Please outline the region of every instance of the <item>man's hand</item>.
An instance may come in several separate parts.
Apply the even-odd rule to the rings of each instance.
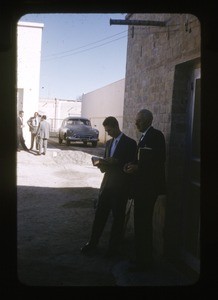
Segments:
[[[138,170],[138,165],[131,163],[126,164],[124,165],[124,169],[123,169],[125,173],[132,174],[137,172]]]
[[[116,159],[111,157],[107,157],[109,158],[100,159],[98,164],[95,165],[100,169],[100,171],[103,173],[109,170],[111,166],[117,165],[120,162]]]
[[[119,163],[120,162],[116,159],[112,157],[108,157],[107,159],[106,157],[102,163],[103,164],[115,165]]]
[[[108,167],[104,165],[98,164],[97,166],[103,174],[104,173],[108,170]]]

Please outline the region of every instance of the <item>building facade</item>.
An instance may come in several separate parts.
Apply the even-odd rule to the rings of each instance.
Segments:
[[[178,261],[182,260],[198,273],[200,269],[200,95],[201,61],[201,41],[200,22],[194,15],[186,14],[128,14],[125,21],[135,21],[128,28],[127,62],[126,71],[123,122],[123,131],[134,139],[138,139],[139,135],[135,126],[135,115],[141,109],[146,108],[152,111],[154,116],[153,126],[165,134],[167,149],[167,161],[166,165],[167,185],[168,190],[166,200],[159,203],[159,210],[155,212],[156,220],[153,225],[158,232],[158,226],[162,226],[164,245],[163,254]],[[155,21],[156,26],[152,26],[147,22],[140,26],[138,21]],[[166,219],[160,225],[158,220]]]
[[[62,122],[66,117],[73,116],[81,116],[81,101],[73,100],[54,99],[48,99],[40,98],[38,104],[38,111],[40,115],[45,114],[47,117],[48,122],[50,123],[50,127],[51,133],[57,134],[58,130],[60,127]]]
[[[113,116],[117,118],[119,125],[122,131],[123,125],[123,111],[124,99],[125,79],[122,79],[110,84],[91,92],[82,95],[82,106],[81,113],[82,117],[86,117],[90,119],[92,126],[96,127],[99,131],[99,141],[104,144],[109,137],[105,132],[104,128],[102,124],[105,118],[109,116]]]
[[[35,111],[38,111],[39,90],[40,78],[40,70],[41,48],[42,32],[44,25],[40,23],[24,22],[19,22],[17,28],[17,113],[20,109],[24,111],[24,124],[23,133],[24,137],[27,147],[29,147],[31,138],[27,121],[33,115]]]

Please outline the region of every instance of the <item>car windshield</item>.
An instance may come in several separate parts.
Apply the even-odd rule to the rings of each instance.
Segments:
[[[67,121],[67,125],[86,125],[90,126],[91,125],[89,120],[79,119],[70,119]]]

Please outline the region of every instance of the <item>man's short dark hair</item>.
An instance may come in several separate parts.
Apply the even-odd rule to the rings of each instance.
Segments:
[[[104,120],[102,124],[104,125],[102,126],[109,126],[114,128],[115,127],[119,127],[119,124],[116,118],[112,116],[107,117],[105,120]]]

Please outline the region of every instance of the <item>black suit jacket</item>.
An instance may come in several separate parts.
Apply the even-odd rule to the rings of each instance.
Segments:
[[[129,185],[129,181],[131,180],[132,176],[128,174],[126,174],[123,170],[124,165],[129,162],[133,162],[135,158],[137,151],[137,142],[124,134],[123,133],[113,155],[113,158],[117,159],[117,164],[112,165],[108,166],[105,170],[104,178],[103,178],[100,190],[101,192],[104,190],[113,190],[117,193],[122,194],[127,194]],[[105,153],[104,157],[107,158],[110,156],[110,150],[114,139],[110,139],[106,144]]]
[[[146,147],[151,148],[151,150],[147,150],[148,153],[144,152],[144,157],[137,156],[137,161],[139,169],[135,177],[134,188],[135,186],[135,192],[142,195],[151,189],[155,190],[159,194],[165,194],[166,192],[165,168],[166,152],[165,139],[162,132],[152,127],[150,127],[147,132],[142,141],[138,145],[138,153],[139,155],[139,149]]]
[[[22,129],[23,123],[19,116],[17,118],[17,134],[20,135],[22,134]]]

